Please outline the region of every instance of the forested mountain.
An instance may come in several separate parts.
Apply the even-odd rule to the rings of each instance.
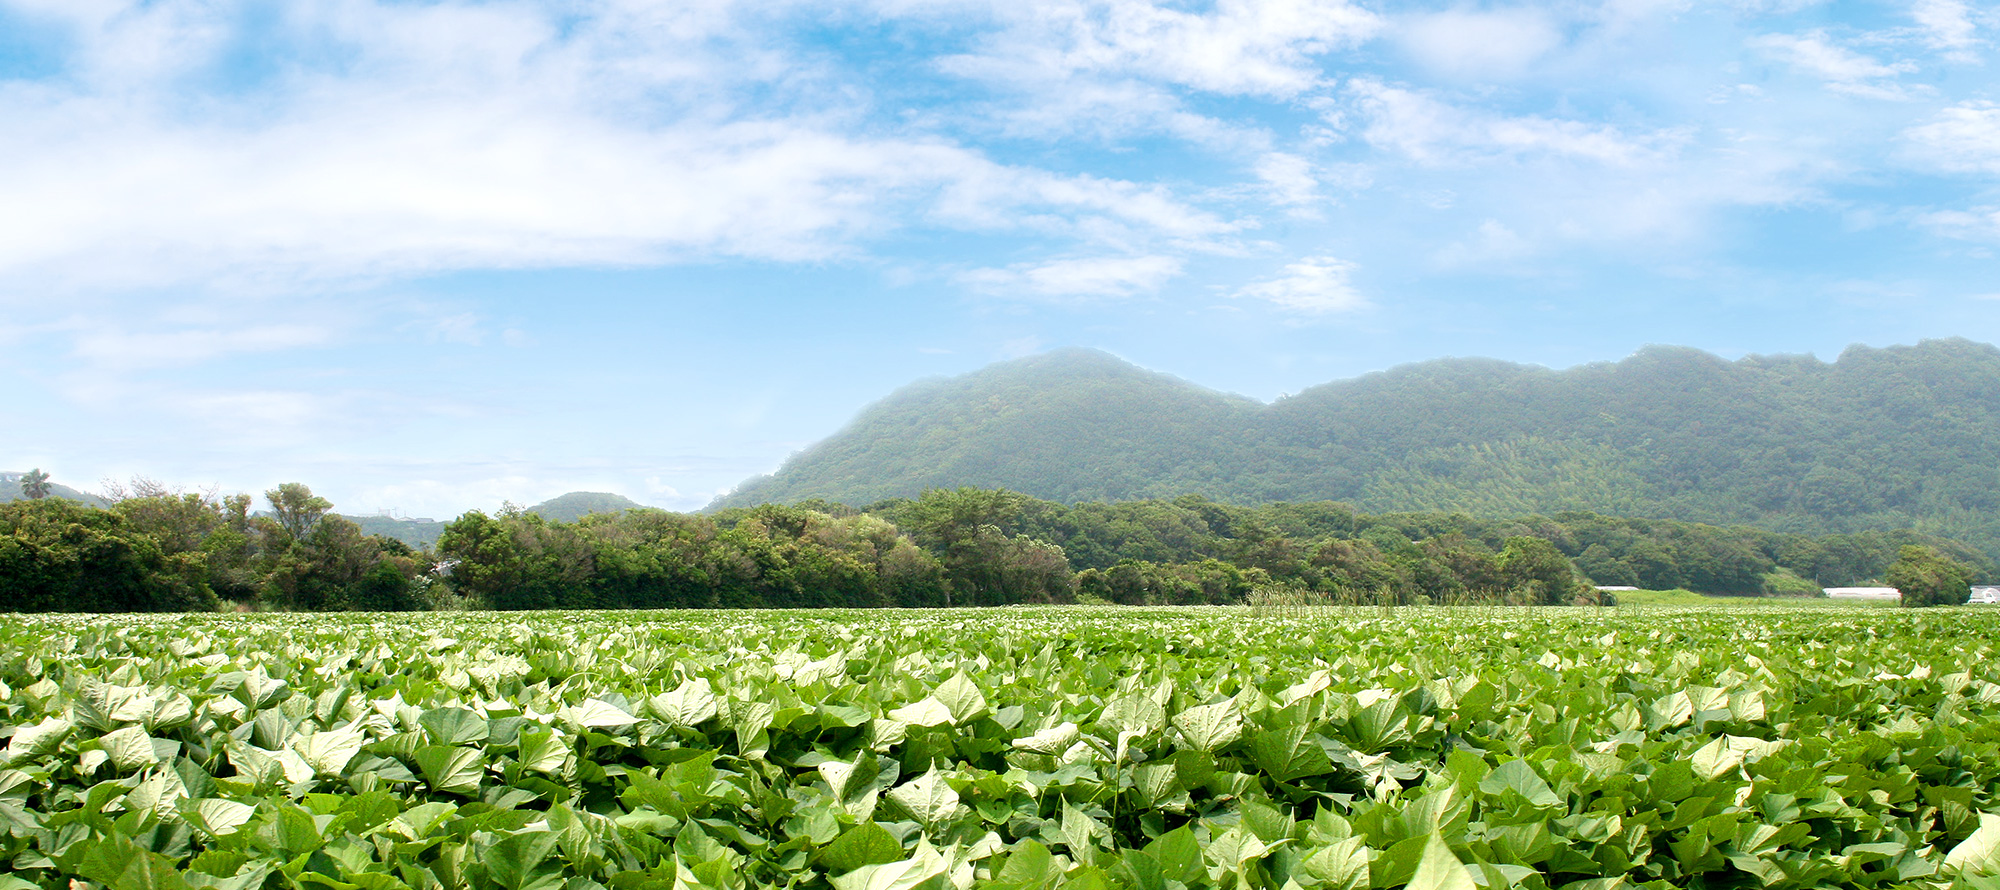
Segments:
[[[852,504],[915,494],[928,487],[1003,487],[1059,500],[1109,500],[1204,491],[1232,471],[1239,433],[1264,410],[1256,400],[1211,391],[1167,375],[1148,371],[1096,350],[1061,350],[1001,364],[962,377],[919,381],[870,407],[846,429],[794,458],[777,476],[751,480],[717,505],[742,506],[817,497]]]
[[[597,513],[619,513],[633,509],[647,509],[643,505],[617,494],[600,492],[570,492],[528,508],[523,512],[532,513],[550,521],[573,522],[585,516]]]
[[[400,518],[383,515],[343,516],[355,523],[365,535],[374,535],[398,540],[414,548],[433,547],[448,523],[426,518]]]
[[[520,512],[537,515],[549,521],[572,522],[595,513],[620,513],[632,509],[646,509],[643,505],[617,494],[594,492],[570,492],[525,509]],[[430,519],[403,519],[387,516],[345,516],[359,526],[365,534],[396,539],[414,548],[433,547],[449,523]]]
[[[1750,357],[1732,362],[1694,349],[1652,346],[1624,360],[1559,371],[1484,359],[1443,359],[1329,383],[1268,405],[1213,391],[1089,350],[1065,350],[996,365],[964,376],[915,383],[863,411],[845,430],[795,456],[774,476],[752,479],[716,507],[819,498],[853,505],[915,495],[928,487],[1000,487],[1063,502],[1199,495],[1230,503],[1338,500],[1368,511],[1457,511],[1491,517],[1583,511],[1757,526],[1811,535],[1902,527],[1965,541],[2000,557],[2000,348],[1954,338],[1881,349],[1853,346],[1831,363],[1804,356]]]

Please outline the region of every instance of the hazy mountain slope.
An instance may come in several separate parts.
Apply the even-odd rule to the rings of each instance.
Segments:
[[[1346,499],[1368,510],[1456,510],[1489,517],[1572,509],[1750,524],[1810,533],[1904,526],[1971,541],[2000,554],[2000,348],[1953,338],[1884,349],[1853,347],[1831,364],[1806,357],[1751,357],[1731,362],[1691,348],[1652,347],[1624,360],[1557,371],[1484,359],[1441,359],[1318,386],[1268,406],[1132,366],[1102,352],[1069,350],[994,365],[971,374],[913,384],[864,410],[846,429],[792,458],[777,474],[749,481],[717,506],[819,498],[859,505],[936,486],[1004,487],[1056,501],[1123,499],[1196,493],[1235,503]]]
[[[345,516],[359,526],[364,534],[379,535],[399,540],[415,548],[434,547],[447,523],[429,519],[407,519],[381,515]]]
[[[920,381],[867,408],[846,429],[792,458],[778,475],[751,480],[718,503],[719,507],[824,497],[858,505],[939,486],[1005,487],[1063,501],[1169,496],[1207,487],[1240,466],[1241,429],[1262,410],[1256,400],[1210,391],[1170,376],[1141,369],[1096,350],[1067,349],[1004,363],[959,377]]]
[[[620,513],[632,509],[647,509],[643,505],[617,494],[598,492],[570,492],[528,508],[524,512],[536,514],[549,521],[572,522],[592,513]]]
[[[50,496],[71,499],[91,506],[102,507],[108,506],[108,502],[94,494],[82,491],[60,483],[51,482]],[[27,471],[0,471],[0,503],[25,498],[21,488],[21,479]]]
[[[1794,357],[1725,361],[1690,349],[1652,348],[1620,363],[1585,366],[1563,372],[1501,366],[1470,371],[1464,362],[1429,363],[1316,388],[1270,408],[1272,438],[1286,442],[1299,476],[1276,497],[1353,499],[1367,509],[1461,509],[1480,513],[1584,508],[1719,521],[1752,521],[1805,532],[1893,525],[2000,533],[2000,350],[1960,339],[1885,349],[1850,348],[1835,364]]]

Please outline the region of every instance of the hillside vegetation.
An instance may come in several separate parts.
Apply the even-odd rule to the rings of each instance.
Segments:
[[[1097,602],[1131,605],[1587,604],[1600,602],[1593,583],[1739,596],[1818,597],[1821,588],[1905,576],[1938,580],[1928,604],[1962,603],[1969,578],[1992,576],[1993,563],[1959,543],[1903,530],[1814,537],[1756,529],[1573,513],[1491,520],[1441,513],[1362,514],[1336,502],[1234,506],[1198,498],[1065,505],[1001,490],[932,488],[916,499],[888,499],[862,511],[825,501],[686,514],[647,509],[595,513],[567,523],[511,507],[492,516],[473,510],[445,524],[434,545],[415,548],[330,512],[333,505],[300,483],[287,483],[264,494],[270,510],[251,513],[251,495],[163,494],[124,498],[105,510],[56,497],[0,503],[0,611],[209,611],[220,607],[298,611],[453,609],[871,607]]]
[[[617,494],[600,492],[570,492],[528,508],[525,512],[534,514],[551,521],[572,522],[592,514],[603,513],[615,514],[634,509],[647,509],[643,505]]]
[[[1271,404],[1219,393],[1088,350],[1063,350],[909,386],[863,411],[848,427],[717,502],[716,508],[813,499],[862,505],[938,487],[1004,488],[1061,502],[1175,497],[1190,493],[1233,504],[1342,500],[1370,512],[1441,511],[1491,517],[1582,511],[1733,524],[1815,535],[1902,528],[1969,542],[2000,557],[2000,348],[1958,339],[1879,349],[1855,346],[1830,363],[1804,356],[1754,356],[1733,362],[1687,347],[1650,347],[1627,359],[1558,371],[1485,359],[1442,359],[1322,385]]]

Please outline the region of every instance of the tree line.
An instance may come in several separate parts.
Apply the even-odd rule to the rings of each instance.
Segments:
[[[1363,514],[1344,504],[1325,502],[1234,506],[1198,497],[1068,505],[998,489],[938,489],[858,507],[816,500],[689,514],[647,509],[594,514],[566,523],[516,509],[468,512],[447,524],[434,549],[364,532],[303,484],[289,483],[253,497],[178,492],[144,481],[106,496],[108,509],[47,496],[0,503],[0,611],[173,611],[227,608],[297,610],[752,608],[988,606],[1026,603],[1221,604],[1268,601],[1370,604],[1563,604],[1596,602],[1598,584],[1748,596],[1818,596],[1821,588],[1882,579],[1913,550],[1926,561],[1905,566],[1907,576],[1964,580],[1992,574],[1984,556],[1961,544],[1905,530],[1817,536],[1583,513],[1491,520],[1450,513]]]

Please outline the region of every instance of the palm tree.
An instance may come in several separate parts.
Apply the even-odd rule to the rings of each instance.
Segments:
[[[27,498],[37,500],[45,498],[52,492],[48,474],[36,468],[23,475],[20,480],[22,492]]]

